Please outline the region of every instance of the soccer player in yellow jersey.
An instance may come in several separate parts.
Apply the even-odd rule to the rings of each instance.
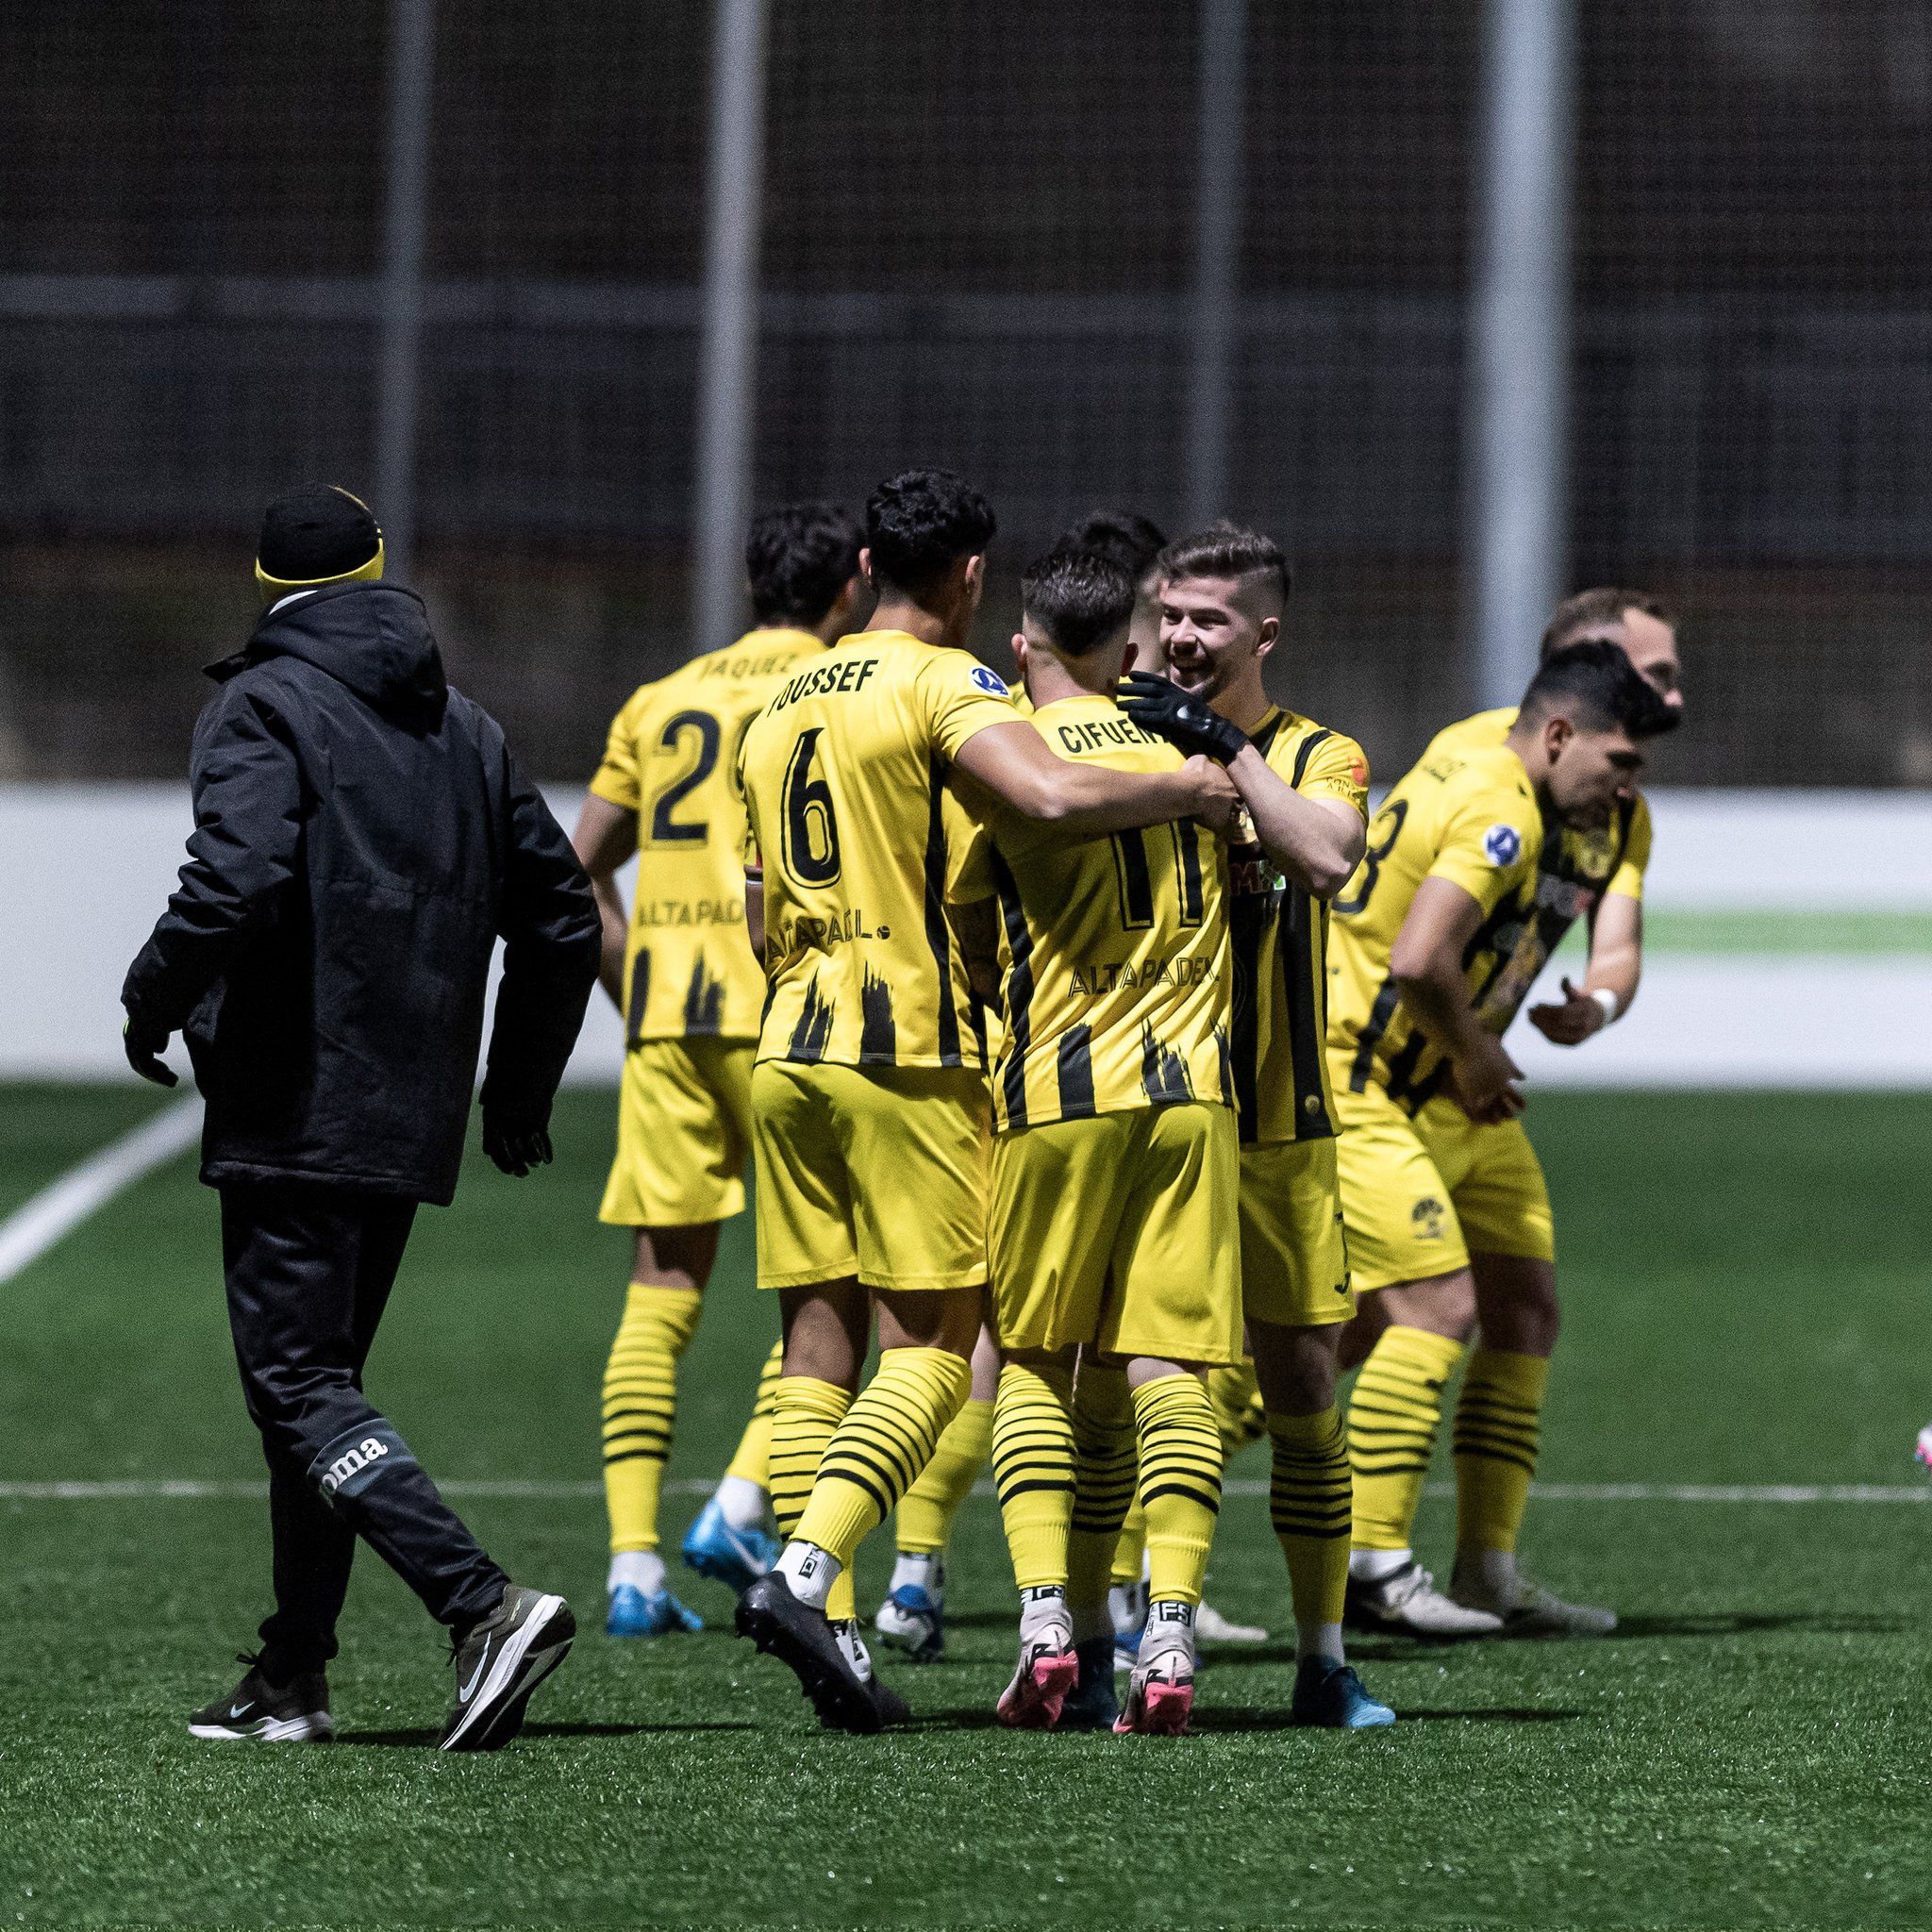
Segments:
[[[1464,1343],[1479,1310],[1481,1333],[1458,1398],[1454,1432],[1458,1496],[1457,1555],[1449,1595],[1465,1609],[1520,1630],[1601,1631],[1612,1626],[1609,1613],[1566,1604],[1544,1590],[1524,1587],[1516,1574],[1516,1543],[1539,1441],[1543,1388],[1558,1325],[1555,1268],[1542,1255],[1491,1251],[1484,1241],[1521,1245],[1465,1223],[1474,1306],[1444,1291],[1435,1312],[1446,1323],[1435,1341],[1396,1335],[1368,1370],[1369,1397],[1357,1417],[1358,1446],[1374,1500],[1363,1529],[1376,1543],[1357,1553],[1357,1607],[1365,1616],[1389,1608],[1403,1624],[1441,1613],[1428,1590],[1402,1596],[1373,1587],[1402,1560],[1384,1545],[1407,1541],[1406,1495],[1440,1414],[1440,1377],[1416,1374],[1415,1359]],[[1537,944],[1547,958],[1578,917],[1588,921],[1590,953],[1578,983],[1563,979],[1560,999],[1530,1007],[1529,1022],[1558,1045],[1579,1045],[1629,1008],[1641,973],[1641,892],[1652,838],[1649,809],[1636,791],[1601,824],[1550,826],[1543,841],[1536,891]],[[1674,625],[1658,601],[1641,591],[1607,587],[1581,591],[1558,606],[1541,638],[1542,658],[1577,641],[1617,644],[1674,713],[1682,705]],[[1438,733],[1421,762],[1503,744],[1518,717],[1514,707],[1478,713]],[[1541,1182],[1522,1166],[1528,1217],[1541,1214]]]
[[[1328,900],[1346,881],[1363,852],[1367,764],[1358,743],[1270,702],[1262,672],[1278,644],[1291,585],[1286,558],[1269,538],[1224,525],[1171,544],[1158,561],[1160,641],[1169,680],[1132,676],[1123,707],[1180,747],[1224,760],[1247,807],[1247,835],[1230,856],[1234,996],[1230,1056],[1241,1147],[1239,1223],[1244,1320],[1271,1444],[1271,1518],[1286,1557],[1298,1638],[1291,1715],[1299,1722],[1338,1729],[1391,1724],[1393,1712],[1369,1696],[1345,1660],[1341,1634],[1350,1513],[1350,1473],[1336,1396],[1338,1341],[1355,1307],[1341,1227],[1336,1156],[1337,1113],[1324,1056]]]
[[[1097,1680],[1112,1704],[1112,1635],[1106,1606],[1106,1543],[1069,1607],[1075,1485],[1074,1373],[1119,1383],[1117,1407],[1131,1405],[1153,1566],[1151,1616],[1118,1730],[1177,1734],[1187,1728],[1193,1686],[1193,1623],[1220,1498],[1221,1450],[1201,1372],[1239,1358],[1238,1163],[1229,1051],[1230,967],[1221,845],[1191,820],[1072,842],[1048,825],[994,810],[974,837],[957,892],[995,906],[1003,1037],[991,1081],[994,1131],[991,1242],[994,1310],[1003,1357],[991,1444],[994,1474],[1022,1602],[1019,1667],[997,1709],[1007,1725],[1051,1729],[1082,1673],[1075,1644],[1098,1645]],[[1022,579],[1023,632],[1013,641],[1040,735],[1058,756],[1121,771],[1178,771],[1182,755],[1124,718],[1114,697],[1135,601],[1134,580],[1108,558],[1062,546],[1032,565]]]
[[[933,1457],[902,1500],[894,1518],[896,1557],[887,1594],[874,1624],[880,1640],[917,1661],[931,1661],[943,1653],[945,1556],[953,1521],[984,1467],[991,1450],[993,1407],[1000,1369],[999,1353],[989,1324],[974,1353],[970,1397],[941,1436]],[[1095,510],[1063,535],[1057,544],[1104,557],[1124,570],[1137,589],[1127,651],[1151,663],[1157,655],[1158,620],[1152,566],[1166,540],[1157,525],[1137,511]],[[1196,1623],[1203,1635],[1213,1636],[1211,1608],[1204,1604]],[[1016,708],[1025,711],[1032,703],[1023,689],[1015,692]]]
[[[750,1070],[764,991],[763,974],[745,939],[742,847],[746,819],[735,772],[739,740],[779,677],[863,619],[872,598],[858,572],[857,522],[837,505],[803,502],[768,511],[753,524],[745,551],[755,627],[745,637],[638,690],[617,716],[574,840],[592,882],[604,923],[603,984],[626,1022],[617,1148],[599,1218],[636,1231],[630,1287],[603,1382],[603,1443],[611,1548],[607,1629],[615,1636],[646,1636],[699,1628],[699,1619],[671,1594],[658,1547],[658,1495],[675,1421],[677,1363],[691,1340],[717,1250],[720,1222],[741,1211],[750,1136]],[[741,1590],[768,1568],[777,1547],[764,1531],[770,1388],[776,1375],[775,1350],[754,1420],[724,1480],[685,1538],[684,1556],[692,1567]],[[615,874],[636,854],[640,862],[635,903],[627,917]]]
[[[746,891],[770,984],[752,1089],[759,1280],[779,1292],[786,1352],[773,1422],[774,1506],[789,1540],[774,1570],[740,1598],[737,1627],[791,1666],[828,1726],[872,1732],[894,1713],[874,1684],[852,1612],[849,1566],[859,1541],[897,1504],[965,1398],[987,1279],[988,1099],[979,1030],[947,898],[960,846],[947,805],[954,776],[1010,808],[1081,839],[1199,814],[1218,828],[1233,822],[1235,791],[1206,759],[1168,774],[1128,774],[1058,758],[1013,708],[1003,682],[962,650],[977,606],[994,516],[979,491],[945,471],[913,471],[878,487],[868,504],[863,568],[880,598],[871,625],[784,681],[746,734],[741,761],[758,880]],[[866,1391],[854,1394],[874,1312],[882,1350]],[[791,1522],[789,1480],[809,1472],[810,1496]]]
[[[1427,756],[1394,787],[1375,816],[1362,867],[1334,908],[1328,1049],[1339,1116],[1341,1194],[1357,1291],[1374,1298],[1358,1324],[1376,1340],[1351,1399],[1350,1434],[1355,1496],[1349,1608],[1361,1622],[1449,1636],[1498,1631],[1509,1612],[1532,1613],[1545,1627],[1607,1628],[1607,1615],[1567,1607],[1469,1549],[1460,1552],[1453,1596],[1443,1596],[1412,1557],[1411,1525],[1447,1382],[1479,1311],[1471,1251],[1490,1257],[1485,1278],[1505,1281],[1549,1270],[1555,1254],[1547,1190],[1521,1123],[1520,1073],[1500,1042],[1553,943],[1544,912],[1572,905],[1572,888],[1541,868],[1546,840],[1601,832],[1630,816],[1646,741],[1673,727],[1676,714],[1617,645],[1601,640],[1560,647],[1542,663],[1503,741]],[[1511,1552],[1533,1466],[1534,1425],[1554,1330],[1540,1327],[1541,1298],[1482,1301],[1487,1375],[1473,1396],[1470,1422],[1499,1451],[1457,1471],[1469,1507],[1508,1524]]]

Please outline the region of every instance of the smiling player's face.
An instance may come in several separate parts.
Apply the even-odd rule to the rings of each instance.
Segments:
[[[1235,577],[1205,577],[1164,582],[1158,589],[1159,642],[1168,675],[1184,690],[1209,702],[1252,675],[1273,642],[1279,620],[1259,611],[1253,589]]]

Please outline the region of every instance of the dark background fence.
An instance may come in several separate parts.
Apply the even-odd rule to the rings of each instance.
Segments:
[[[1577,0],[1567,580],[1654,585],[1680,606],[1694,723],[1660,759],[1673,783],[1932,784],[1932,681],[1924,647],[1932,547],[1932,20],[1922,0]],[[193,666],[232,647],[251,622],[250,540],[264,498],[308,475],[375,489],[389,15],[380,0],[296,8],[264,0],[44,0],[8,24],[0,53],[0,770],[32,777],[175,775],[201,690]],[[771,0],[754,498],[863,492],[907,462],[943,461],[980,479],[1001,514],[996,589],[978,642],[1000,662],[1018,565],[1072,516],[1118,502],[1174,524],[1184,512],[1201,149],[1200,14],[1173,1]],[[711,8],[620,0],[441,0],[436,7],[416,471],[417,568],[456,678],[495,708],[546,775],[587,774],[622,696],[689,649]],[[1300,573],[1281,694],[1362,737],[1387,777],[1470,698],[1464,410],[1482,32],[1476,0],[1332,0],[1251,7],[1245,29],[1227,510],[1280,535]]]

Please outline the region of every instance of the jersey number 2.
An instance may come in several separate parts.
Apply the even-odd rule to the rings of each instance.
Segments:
[[[841,870],[839,839],[832,794],[824,778],[813,774],[821,726],[804,730],[796,741],[788,765],[784,788],[784,866],[789,876],[804,886],[825,887],[839,879]]]
[[[658,741],[661,749],[681,752],[686,732],[696,731],[698,738],[697,757],[691,768],[665,787],[656,801],[651,822],[651,841],[657,845],[704,841],[708,832],[708,821],[681,821],[674,816],[675,808],[709,776],[718,762],[722,730],[716,718],[703,711],[688,710],[675,714],[666,722]]]

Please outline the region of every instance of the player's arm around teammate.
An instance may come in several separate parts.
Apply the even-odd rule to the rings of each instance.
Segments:
[[[1169,681],[1133,678],[1124,708],[1183,748],[1221,758],[1241,792],[1253,834],[1231,854],[1235,987],[1231,1048],[1241,1144],[1240,1222],[1245,1328],[1271,1441],[1271,1516],[1286,1557],[1298,1635],[1293,1713],[1302,1722],[1342,1729],[1388,1724],[1392,1718],[1346,1666],[1341,1632],[1350,1513],[1350,1474],[1336,1393],[1338,1339],[1354,1308],[1341,1230],[1335,1146],[1336,1112],[1324,1058],[1327,899],[1344,885],[1364,853],[1367,763],[1358,744],[1270,703],[1262,671],[1279,642],[1291,583],[1279,547],[1257,534],[1220,525],[1169,546],[1158,564],[1161,644]]]
[[[779,1291],[787,1350],[774,1420],[774,1506],[790,1539],[776,1571],[741,1600],[739,1627],[791,1664],[827,1724],[870,1731],[889,1720],[851,1613],[848,1570],[858,1542],[896,1505],[965,1398],[986,1278],[987,1100],[982,1058],[958,944],[944,905],[949,860],[945,791],[961,772],[1024,816],[1080,836],[1199,814],[1226,824],[1238,807],[1232,786],[1206,763],[1146,775],[1098,773],[1059,761],[1015,714],[1004,683],[962,650],[979,600],[994,518],[980,493],[945,472],[913,472],[881,486],[870,502],[863,566],[880,599],[870,625],[782,686],[747,732],[740,764],[761,874],[769,992],[753,1088],[760,1285]],[[854,1395],[874,1307],[883,1349],[873,1383]]]
[[[573,840],[592,885],[602,923],[601,982],[625,1022],[617,1150],[599,1216],[635,1234],[629,1289],[602,1384],[604,1467],[611,1547],[607,1628],[612,1636],[653,1637],[699,1628],[699,1619],[671,1593],[659,1547],[659,1491],[675,1426],[679,1362],[694,1332],[724,1220],[741,1210],[750,1138],[749,1084],[764,983],[745,935],[741,855],[745,818],[733,767],[738,740],[778,679],[852,627],[871,601],[858,569],[858,525],[845,510],[811,502],[770,509],[752,525],[745,553],[755,628],[725,649],[706,653],[637,692],[616,718]],[[682,1542],[686,1562],[739,1591],[768,1570],[777,1545],[765,1532],[771,1401],[779,1365],[774,1348],[738,1453]],[[635,908],[626,910],[616,874],[635,856],[640,861]]]

